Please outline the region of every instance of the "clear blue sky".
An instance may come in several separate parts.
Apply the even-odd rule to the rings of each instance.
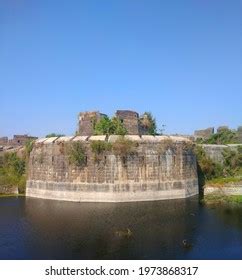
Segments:
[[[166,133],[192,133],[194,129],[226,124],[234,128],[242,124],[242,0],[86,0],[0,0],[0,136],[27,133],[39,136],[52,132],[71,134],[75,132],[77,124],[77,115],[79,111],[96,110],[112,115],[116,109],[132,109],[139,112],[152,111],[159,125],[166,124]]]

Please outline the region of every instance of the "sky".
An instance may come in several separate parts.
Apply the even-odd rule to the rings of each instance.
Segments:
[[[78,112],[98,110],[111,116],[119,109],[129,109],[142,113],[149,110],[155,116],[159,127],[165,126],[165,133],[192,134],[194,130],[211,126],[228,125],[233,129],[242,124],[242,0],[58,0],[0,0],[0,136],[11,136],[15,134],[28,134],[42,137],[51,132],[73,135],[77,128]]]

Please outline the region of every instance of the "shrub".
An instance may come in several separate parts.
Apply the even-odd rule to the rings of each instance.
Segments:
[[[145,112],[141,120],[140,120],[142,124],[147,130],[149,135],[156,135],[157,133],[157,127],[156,120],[153,116],[151,112]]]
[[[181,146],[183,151],[188,153],[190,152],[194,152],[195,146],[195,144],[193,142],[189,141],[185,141],[181,143]]]
[[[14,152],[15,153],[5,153],[0,159],[0,186],[8,187],[17,186],[19,189],[20,194],[25,192],[26,182],[26,174],[25,176],[26,163],[24,160],[17,156],[18,155]]]
[[[95,162],[99,162],[102,159],[103,155],[104,154],[112,149],[112,144],[107,142],[98,140],[99,141],[92,141],[90,146],[91,146],[92,153],[94,154],[94,160]]]
[[[209,179],[217,178],[223,176],[223,166],[220,164],[215,162],[207,156],[204,150],[201,146],[196,146],[195,151],[197,157],[197,161],[198,167],[199,172],[202,172],[203,177],[204,176],[206,180],[211,180]],[[197,174],[200,175],[202,175],[201,174]]]
[[[34,141],[30,140],[27,142],[26,141],[25,148],[25,152],[26,160],[28,160],[31,152],[33,149]]]
[[[239,147],[235,150],[233,150],[229,148],[224,149],[223,153],[224,161],[224,166],[226,171],[228,175],[235,175],[242,167],[242,147]]]
[[[125,162],[127,157],[135,155],[137,152],[136,150],[138,146],[138,143],[133,141],[129,139],[125,139],[124,137],[119,137],[112,145],[113,153],[117,156],[119,156],[122,160],[124,164]]]
[[[22,176],[25,172],[25,161],[19,157],[18,157],[16,152],[12,152],[14,153],[5,153],[4,156],[4,165],[7,169],[12,170],[12,172],[19,176]]]
[[[228,144],[232,144],[239,143],[239,141],[236,132],[233,131],[229,129],[224,129],[219,132],[214,134],[209,138],[205,140],[200,140],[202,139],[197,140],[197,143],[204,144],[224,144],[224,145]]]
[[[86,165],[86,150],[84,145],[80,142],[72,142],[67,144],[67,152],[69,160],[70,163],[74,165],[80,167],[84,167],[82,166]]]

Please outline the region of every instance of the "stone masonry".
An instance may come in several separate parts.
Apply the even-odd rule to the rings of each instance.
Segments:
[[[136,149],[135,153],[124,158],[114,153],[112,149],[104,154],[96,161],[90,145],[94,141],[105,141],[113,145],[119,136],[90,136],[92,137],[83,136],[42,139],[37,140],[32,151],[30,157],[26,196],[51,199],[75,201],[112,202],[122,202],[155,200],[184,198],[198,194],[198,186],[196,158],[193,152],[188,147],[191,142],[181,137],[153,136],[143,136],[135,135],[133,136],[124,136],[135,143]],[[74,142],[80,142],[85,148],[86,160],[84,166],[80,167],[70,164],[68,154],[64,148]]]
[[[116,117],[122,122],[127,131],[127,134],[130,135],[138,135],[139,133],[139,115],[137,112],[126,110],[118,110],[116,113]]]
[[[12,140],[7,137],[1,137],[0,140],[0,145],[3,146],[12,146],[14,147],[19,146],[23,146],[29,141],[37,140],[38,138],[39,137],[30,136],[26,134],[22,135],[14,135]]]
[[[90,136],[94,134],[94,129],[95,123],[99,121],[101,118],[106,116],[106,115],[101,113],[98,111],[94,111],[92,112],[81,112],[79,115],[79,135],[84,136]]]
[[[139,117],[139,115],[137,112],[128,110],[117,110],[115,116],[121,121],[123,125],[126,129],[128,135],[147,135],[148,133],[148,129],[146,125],[145,125],[148,121],[146,115]],[[94,129],[95,123],[96,123],[103,117],[108,116],[97,111],[93,111],[95,112],[81,112],[79,115],[79,125],[78,134],[82,136],[89,136],[94,135]]]

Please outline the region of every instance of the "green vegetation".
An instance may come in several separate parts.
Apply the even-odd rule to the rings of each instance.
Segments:
[[[70,142],[72,143],[68,143],[66,149],[67,147],[67,153],[69,160],[70,163],[76,166],[81,167],[85,166],[87,161],[86,152],[85,146],[80,142]]]
[[[28,141],[25,145],[25,153],[26,159],[28,159],[33,148],[34,141],[30,141],[32,140]]]
[[[18,156],[16,152],[12,152],[14,153],[6,153],[0,156],[0,186],[3,187],[10,187],[17,186],[20,194],[25,192],[26,182],[26,161]]]
[[[145,112],[141,121],[143,126],[148,130],[148,134],[151,135],[157,135],[157,127],[156,120],[153,116],[151,112]]]
[[[224,204],[228,203],[231,204],[231,203],[236,205],[237,204],[241,204],[242,202],[242,195],[226,195],[212,194],[208,194],[210,195],[206,195],[206,197],[200,202],[207,204]]]
[[[231,183],[238,183],[242,181],[242,176],[237,176],[239,177],[224,177],[214,178],[210,180],[207,181],[209,185],[220,185],[218,186]]]
[[[234,183],[242,181],[242,147],[231,149],[228,148],[224,149],[223,156],[224,159],[222,164],[215,162],[207,156],[204,150],[201,146],[196,146],[195,151],[197,156],[198,166],[198,174],[200,182],[204,179],[203,185],[208,182],[210,185],[223,185],[229,183]]]
[[[46,138],[57,137],[62,137],[66,135],[62,134],[51,133],[47,135],[46,134]]]
[[[134,155],[136,152],[137,146],[138,148],[138,143],[134,141],[127,139],[123,137],[120,137],[112,144],[112,148],[113,152],[115,155],[120,157],[123,161],[124,164],[125,162],[127,157],[130,156]]]
[[[111,119],[109,117],[105,116],[106,117],[102,117],[98,122],[94,124],[94,134],[97,135],[123,135],[127,134],[127,130],[119,119],[115,117]]]
[[[239,141],[236,132],[233,131],[229,129],[223,129],[217,133],[214,134],[209,138],[205,140],[198,139],[197,142],[201,144],[219,144],[223,145],[230,144],[234,144],[239,143]]]
[[[242,146],[240,146],[233,150],[229,148],[224,149],[223,155],[224,159],[224,167],[225,173],[228,177],[229,175],[233,176],[238,175],[242,175]]]
[[[104,154],[112,149],[112,144],[104,141],[99,141],[99,140],[97,141],[92,141],[91,144],[91,148],[92,152],[94,155],[94,161],[96,162],[100,162],[102,159]]]
[[[198,169],[199,174],[197,175],[200,177],[204,177],[206,181],[215,178],[222,177],[223,175],[223,166],[220,164],[215,162],[207,156],[204,150],[201,146],[196,146],[195,151],[197,158],[199,168]]]
[[[25,193],[13,194],[1,194],[0,192],[0,198],[9,197],[21,197],[25,196]]]
[[[193,142],[189,141],[185,142],[186,141],[182,142],[182,150],[188,153],[190,152],[194,152],[195,148],[195,144]]]

